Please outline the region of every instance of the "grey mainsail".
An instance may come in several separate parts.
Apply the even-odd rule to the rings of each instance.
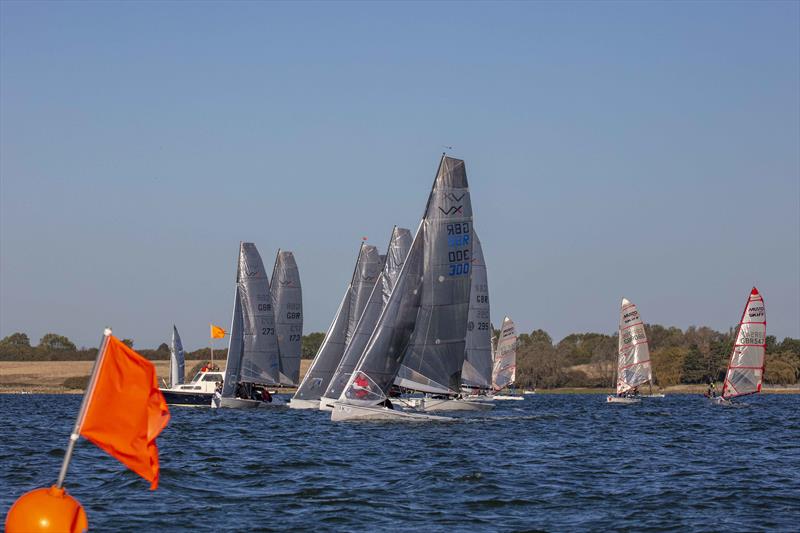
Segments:
[[[381,258],[376,247],[362,242],[352,276],[336,314],[314,359],[297,391],[294,396],[295,399],[310,400],[320,400],[341,360],[348,342],[348,332],[353,321],[350,314],[355,313],[360,314],[367,301],[360,292],[371,292],[380,269]],[[361,305],[352,305],[353,302],[361,302]]]
[[[393,289],[409,251],[412,239],[409,229],[394,227],[390,240],[382,271],[369,296],[369,300],[361,314],[352,337],[346,347],[337,368],[323,396],[333,400],[338,399],[345,387],[356,365],[361,357],[383,309]]]
[[[471,264],[471,286],[466,338],[466,357],[462,370],[462,383],[468,387],[484,389],[491,388],[493,362],[490,317],[490,309],[487,271],[480,241],[474,232],[473,253]]]
[[[280,366],[280,385],[296,385],[299,380],[299,376],[302,347],[303,314],[302,307],[302,292],[298,268],[292,252],[278,250],[272,277],[271,292],[273,306],[275,310],[275,329],[277,336]]]
[[[185,355],[180,336],[175,325],[173,325],[173,330],[170,349],[170,388],[184,383],[185,369]]]
[[[443,156],[423,220],[424,260],[422,297],[413,335],[395,383],[403,387],[424,392],[458,394],[461,386],[461,377],[465,354],[471,278],[471,265],[473,244],[472,209],[464,161]]]
[[[234,398],[239,381],[243,352],[243,322],[239,284],[237,283],[235,291],[234,306],[231,326],[229,334],[229,342],[225,373],[221,395],[226,398]]]
[[[240,252],[237,279],[238,292],[240,300],[242,320],[242,357],[239,381],[244,382],[272,385],[278,383],[279,375],[278,346],[276,340],[276,331],[275,318],[270,293],[269,281],[260,254],[253,243],[243,242],[240,246]]]
[[[362,313],[368,302],[372,291],[380,274],[383,265],[380,254],[375,246],[369,245],[365,245],[362,249],[357,266],[357,270],[351,283],[351,290],[350,306],[348,316],[348,324],[346,338],[346,345],[350,342]]]

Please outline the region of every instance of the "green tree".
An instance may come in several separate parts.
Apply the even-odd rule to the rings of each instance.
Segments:
[[[16,332],[0,340],[0,344],[19,347],[20,346],[30,347],[30,340],[27,334],[20,332]]]
[[[315,332],[302,336],[302,349],[301,347],[302,358],[307,359],[313,359],[315,356],[324,339],[325,334],[321,332]]]
[[[52,333],[48,333],[42,337],[39,343],[39,348],[48,351],[76,351],[76,346],[65,336]]]
[[[682,380],[682,372],[686,358],[688,354],[688,349],[676,346],[651,351],[651,360],[654,378],[659,386],[664,387],[680,384]]]
[[[127,346],[127,347],[132,349],[134,344],[134,341],[131,339],[126,338],[121,340],[121,342]]]
[[[165,343],[161,343],[157,349],[156,351],[159,352],[166,353],[170,353],[170,349],[168,345]]]

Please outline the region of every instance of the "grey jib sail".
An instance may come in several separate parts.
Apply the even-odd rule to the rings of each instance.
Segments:
[[[375,326],[396,282],[409,251],[412,239],[410,231],[406,229],[395,227],[392,232],[387,252],[383,264],[383,269],[377,282],[370,293],[368,302],[360,316],[354,332],[344,352],[332,378],[323,395],[325,398],[338,399],[345,387],[355,367],[362,355]]]
[[[472,209],[464,162],[443,156],[422,226],[424,241],[424,266],[422,297],[414,331],[408,351],[395,383],[403,387],[425,392],[456,394],[460,391],[462,369],[465,358],[465,353],[471,279],[471,265],[473,244]]]
[[[294,397],[305,400],[319,400],[327,388],[334,373],[342,358],[347,342],[350,326],[354,321],[350,315],[353,313],[360,314],[366,304],[366,299],[361,293],[371,293],[381,269],[382,259],[376,247],[362,242],[352,277],[337,312],[313,361]],[[350,304],[356,302],[355,306]]]
[[[229,334],[229,344],[223,385],[222,396],[228,398],[235,397],[236,388],[240,378],[242,358],[243,354],[243,320],[239,284],[237,283],[235,291],[234,302],[234,306],[231,326]]]
[[[279,376],[278,347],[276,340],[275,318],[270,293],[269,283],[261,257],[254,244],[243,242],[240,246],[239,266],[237,276],[243,323],[242,339],[243,343],[241,369],[239,381],[262,384],[277,384]]]
[[[485,389],[491,388],[492,382],[492,370],[493,364],[488,283],[486,267],[481,245],[477,234],[473,232],[474,239],[473,246],[473,255],[471,263],[471,286],[466,338],[466,357],[462,370],[462,383],[469,387]]]
[[[181,340],[177,330],[176,326],[173,326],[173,330],[170,349],[170,388],[184,383],[185,367],[185,355]]]
[[[280,365],[280,385],[296,385],[299,380],[302,340],[303,319],[302,304],[302,292],[298,268],[292,252],[279,250],[276,257],[271,286],[272,301],[275,312],[275,330],[277,334],[277,341]]]

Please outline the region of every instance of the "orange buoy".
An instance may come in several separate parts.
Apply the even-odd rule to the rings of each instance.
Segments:
[[[88,521],[84,509],[76,499],[66,493],[65,489],[54,487],[36,489],[21,496],[10,508],[6,517],[5,528],[5,533],[31,533],[48,532],[80,533],[88,530]]]

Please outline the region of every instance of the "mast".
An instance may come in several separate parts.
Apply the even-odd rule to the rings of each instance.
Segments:
[[[723,386],[722,397],[727,399],[739,396],[743,396],[760,392],[762,384],[765,361],[766,339],[766,319],[764,299],[754,286],[750,293],[739,323]]]

